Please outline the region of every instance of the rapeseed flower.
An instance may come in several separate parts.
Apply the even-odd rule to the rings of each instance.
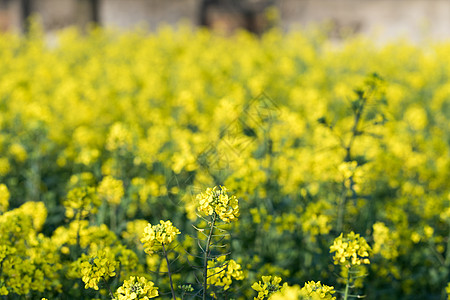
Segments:
[[[253,283],[252,288],[253,289],[258,292],[258,293],[257,297],[254,297],[254,300],[260,300],[269,298],[272,294],[277,292],[281,290],[282,288],[287,286],[286,282],[283,286],[280,285],[281,279],[282,281],[281,277],[275,276],[274,276],[272,280],[272,276],[262,276],[262,283],[261,281]]]
[[[70,190],[67,195],[66,199],[63,203],[66,209],[66,217],[73,218],[80,213],[82,218],[86,217],[90,213],[96,213],[97,209],[101,204],[95,192],[95,188],[91,187],[83,186],[81,187],[76,187]]]
[[[230,197],[227,193],[227,189],[223,186],[218,187],[220,188],[215,187],[211,188],[207,188],[205,192],[197,195],[197,200],[199,204],[198,211],[203,213],[208,216],[210,215],[217,214],[222,221],[227,222],[235,221],[239,215],[239,210],[238,199],[234,195]]]
[[[99,290],[98,284],[102,279],[106,281],[111,277],[113,277],[116,275],[115,271],[116,263],[113,255],[111,252],[103,250],[99,250],[96,254],[88,256],[83,254],[80,265],[81,269],[82,279],[85,284],[85,289],[92,288],[96,290]]]
[[[124,191],[123,182],[120,180],[116,179],[111,176],[105,176],[98,186],[97,192],[100,199],[105,199],[108,203],[116,205],[120,204],[121,199],[124,195]]]
[[[129,279],[124,281],[124,284],[117,289],[117,300],[147,300],[151,298],[154,298],[158,296],[158,288],[154,287],[154,283],[148,280],[144,277],[139,277],[131,276]]]
[[[143,238],[142,236],[141,241],[144,245],[145,253],[151,254],[158,249],[163,245],[167,245],[171,243],[175,239],[176,235],[182,233],[174,226],[173,226],[170,220],[166,221],[161,220],[159,225],[154,225],[148,224],[144,231]]]
[[[297,285],[293,286],[286,286],[282,287],[279,291],[273,294],[268,298],[271,300],[321,300],[321,299],[334,300],[337,298],[332,295],[335,293],[334,287],[323,285],[319,282],[309,281],[301,288]]]
[[[208,261],[207,282],[209,288],[210,285],[223,287],[223,290],[227,290],[232,283],[232,279],[239,280],[243,280],[244,278],[243,272],[240,265],[233,260],[225,261],[226,256],[222,256],[214,260]]]
[[[304,287],[300,290],[300,296],[304,298],[300,298],[302,299],[310,299],[314,300],[319,299],[326,299],[333,300],[337,298],[332,296],[335,292],[334,287],[329,286],[321,284],[320,281],[316,282],[312,281],[308,281],[310,282],[305,283]]]
[[[370,247],[367,243],[365,239],[358,234],[355,234],[353,231],[344,237],[342,233],[335,239],[333,244],[330,248],[330,253],[336,252],[333,257],[334,261],[334,264],[339,265],[337,264],[345,265],[349,267],[364,264],[370,264],[369,257],[369,253],[372,251]]]

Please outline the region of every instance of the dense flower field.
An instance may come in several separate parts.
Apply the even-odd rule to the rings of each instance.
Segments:
[[[177,29],[161,28],[155,35],[141,30],[125,33],[96,29],[83,36],[72,28],[60,33],[56,42],[47,43],[37,27],[26,37],[4,34],[0,36],[0,294],[5,299],[146,299],[156,297],[171,299],[268,299],[339,299],[359,295],[371,299],[445,299],[450,273],[450,43],[415,46],[402,41],[380,47],[365,39],[349,39],[339,45],[332,44],[318,31],[284,33],[274,30],[259,38],[243,32],[227,38],[182,26]]]

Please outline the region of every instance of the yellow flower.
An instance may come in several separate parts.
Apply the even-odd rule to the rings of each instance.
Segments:
[[[143,277],[139,277],[131,276],[129,280],[125,280],[123,285],[117,289],[118,300],[132,300],[136,299],[143,300],[147,300],[150,298],[154,298],[158,296],[158,288],[154,287],[154,283],[150,281]]]
[[[330,286],[323,285],[319,282],[310,281],[306,283],[302,289],[298,285],[292,286],[283,286],[279,291],[272,294],[269,298],[271,300],[296,300],[300,299],[311,300],[322,300],[320,299],[334,300],[337,298],[332,296],[335,292],[334,288]]]
[[[272,300],[296,300],[301,299],[303,298],[299,298],[301,294],[300,287],[296,285],[294,286],[288,286],[284,287],[279,291],[272,294],[269,299]]]
[[[344,237],[342,232],[340,236],[335,239],[333,244],[330,248],[330,253],[336,252],[333,258],[336,265],[340,264],[349,267],[364,264],[370,264],[369,258],[369,252],[373,251],[367,243],[365,239],[358,234],[355,234],[353,231]]]
[[[85,186],[81,187],[77,187],[70,190],[67,195],[67,199],[63,203],[66,209],[66,217],[71,218],[80,213],[82,214],[82,217],[86,217],[88,213],[95,213],[100,205],[101,204],[97,196],[93,187],[88,187]]]
[[[320,284],[320,281],[316,282],[312,281],[308,281],[310,282],[305,283],[304,287],[300,290],[300,296],[302,296],[306,299],[328,299],[333,300],[337,298],[332,296],[335,292],[334,287]]]
[[[272,276],[262,276],[262,283],[261,281],[253,283],[252,288],[253,289],[258,292],[258,293],[257,297],[254,297],[254,300],[260,300],[265,299],[269,297],[274,293],[279,291],[283,287],[280,285],[281,279],[281,277],[275,276],[274,276],[272,280]],[[287,286],[286,284],[283,286]]]
[[[140,237],[141,235],[148,223],[147,221],[138,219],[127,223],[126,227],[126,231],[122,232],[122,236],[127,243],[132,244],[141,249],[143,249],[141,244],[140,241]]]
[[[25,161],[27,157],[27,153],[25,149],[21,144],[15,143],[11,145],[9,149],[10,154],[14,157],[15,160],[19,162],[23,162]]]
[[[107,280],[111,277],[115,276],[115,269],[116,263],[114,259],[114,256],[111,252],[103,250],[99,250],[96,254],[88,256],[83,254],[80,265],[81,269],[82,280],[85,284],[85,289],[92,288],[96,290],[99,290],[98,284],[101,279]]]
[[[26,202],[19,207],[18,210],[19,211],[25,215],[29,216],[32,219],[34,230],[39,231],[42,229],[47,217],[47,210],[44,203],[43,202],[29,201],[30,202]]]
[[[210,215],[217,214],[224,222],[228,222],[235,221],[239,215],[239,209],[238,200],[235,195],[228,197],[227,190],[224,186],[220,186],[219,189],[217,187],[209,188],[203,193],[197,194],[197,200],[199,204],[198,211],[203,213],[206,215]]]
[[[8,189],[6,185],[2,184],[0,184],[0,212],[5,212],[7,211],[9,206],[9,202],[10,194]]]
[[[133,143],[133,137],[132,133],[123,123],[117,122],[112,125],[108,134],[106,144],[106,149],[110,151],[118,151],[122,153],[128,151],[130,151]]]
[[[236,280],[243,280],[244,278],[243,272],[240,265],[233,260],[225,261],[226,256],[222,256],[214,260],[208,261],[207,283],[209,288],[210,285],[223,287],[224,291],[225,290],[229,289],[233,278]]]
[[[148,224],[144,230],[144,234],[141,241],[144,245],[145,253],[151,254],[161,246],[170,244],[180,232],[175,226],[173,226],[170,220],[166,221],[161,220],[159,225],[154,225]]]
[[[392,232],[384,223],[380,222],[376,222],[373,226],[373,253],[377,254],[381,254],[385,259],[395,259],[399,254],[397,243],[399,239],[399,236],[398,232]]]
[[[123,182],[120,180],[115,179],[111,176],[107,176],[103,178],[103,179],[100,183],[98,189],[98,194],[101,199],[105,199],[108,203],[117,205],[120,204],[121,199],[124,195],[124,191]]]
[[[9,161],[7,158],[0,158],[0,175],[3,176],[7,174],[10,170],[11,169]]]

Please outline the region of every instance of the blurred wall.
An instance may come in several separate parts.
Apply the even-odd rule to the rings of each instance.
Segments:
[[[200,4],[201,0],[100,0],[99,11],[99,17],[101,25],[118,27],[123,28],[132,28],[141,24],[149,26],[150,29],[156,29],[160,23],[171,24],[175,24],[181,20],[187,20],[194,24],[198,23]]]
[[[387,40],[400,37],[406,37],[415,41],[419,41],[426,37],[438,39],[450,39],[450,1],[446,0],[278,0],[278,6],[282,14],[281,22],[283,27],[288,30],[298,27],[304,27],[316,23],[327,23],[333,27],[332,34],[337,35],[348,33],[358,33],[376,35],[381,40]]]
[[[332,29],[329,34],[333,38],[338,38],[344,34],[360,33],[364,34],[377,35],[379,40],[387,40],[398,37],[407,37],[418,42],[425,36],[437,39],[450,38],[450,0],[444,0],[0,0],[0,31],[23,31],[26,17],[35,12],[41,16],[45,30],[49,32],[72,25],[83,27],[94,21],[103,26],[111,26],[128,29],[140,25],[148,26],[152,30],[162,23],[175,24],[184,19],[196,25],[201,24],[227,32],[231,32],[237,28],[246,28],[258,33],[267,28],[268,21],[264,19],[264,9],[272,5],[278,8],[280,15],[279,24],[284,29],[289,30],[318,23],[327,23]]]
[[[19,31],[22,25],[22,6],[20,1],[0,0],[0,32],[5,31]]]

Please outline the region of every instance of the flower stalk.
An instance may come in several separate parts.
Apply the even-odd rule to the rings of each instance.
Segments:
[[[175,292],[173,286],[172,276],[170,268],[170,265],[166,249],[165,248],[164,243],[162,243],[162,247],[164,256],[167,264],[167,267],[170,284],[172,296],[173,300],[176,300]]]
[[[213,213],[213,215],[211,223],[210,230],[209,234],[207,238],[204,256],[204,260],[203,281],[203,300],[206,300],[207,294],[207,289],[208,269],[208,265],[210,250],[210,246],[212,235],[214,230],[215,222],[217,217],[217,213]]]

